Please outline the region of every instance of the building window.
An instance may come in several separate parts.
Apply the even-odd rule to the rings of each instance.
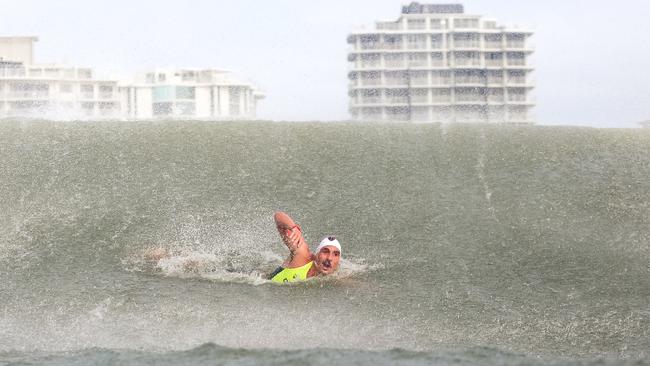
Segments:
[[[511,66],[521,66],[525,65],[525,54],[522,52],[511,52],[507,53],[507,64]]]
[[[380,30],[398,30],[402,29],[402,23],[398,21],[396,22],[378,22],[377,25],[377,29]]]
[[[401,35],[384,35],[384,48],[387,49],[402,49],[403,47],[403,39]]]
[[[113,97],[113,90],[114,90],[113,86],[107,85],[100,85],[99,88],[99,93],[101,98],[108,99]]]
[[[159,86],[152,88],[152,102],[173,101],[175,98],[174,91],[175,91],[173,86]]]
[[[72,84],[68,83],[61,83],[59,87],[59,91],[62,93],[72,93]]]
[[[454,43],[454,47],[476,48],[480,47],[480,38],[478,33],[461,33],[459,34],[454,34],[453,39]]]
[[[361,66],[362,68],[375,67],[379,67],[381,62],[381,55],[377,53],[372,53],[374,54],[362,54],[361,57]]]
[[[443,38],[442,34],[432,34],[431,37],[431,48],[434,49],[439,49],[443,48]]]
[[[449,102],[450,100],[451,93],[450,89],[446,88],[442,89],[431,89],[432,101],[433,102]]]
[[[375,49],[379,48],[380,42],[380,37],[381,36],[377,35],[372,34],[374,35],[364,35],[360,36],[361,48],[362,49]]]
[[[485,41],[485,47],[489,49],[500,49],[502,46],[502,35],[500,34],[487,34],[484,39]]]
[[[489,70],[487,74],[487,80],[489,84],[502,84],[503,82],[503,71],[501,70]]]
[[[195,114],[195,104],[192,102],[177,102],[176,105],[177,114],[179,115],[186,116],[191,116]]]
[[[485,20],[483,24],[484,29],[495,29],[497,28],[497,24],[496,21],[489,21]]]
[[[446,27],[446,20],[442,19],[430,19],[430,28],[433,29],[445,29]]]
[[[154,116],[165,116],[172,115],[173,111],[173,103],[171,102],[160,102],[156,103],[152,103],[152,111]]]
[[[189,81],[194,80],[195,76],[195,75],[194,71],[183,71],[182,74],[182,81]]]
[[[408,56],[407,67],[423,67],[428,66],[428,54],[426,53],[409,53]]]
[[[404,54],[400,53],[386,53],[384,56],[385,62],[385,66],[388,67],[392,68],[397,67],[403,67],[404,63]]]
[[[523,34],[508,34],[506,37],[506,46],[509,48],[524,48],[525,46],[525,35]]]
[[[10,97],[27,98],[46,98],[49,94],[49,85],[41,83],[19,82],[11,83],[9,85],[10,94],[9,92]]]
[[[435,53],[431,53],[431,66],[434,67],[443,67],[444,65],[444,57],[443,53],[439,52],[433,52]]]
[[[166,80],[166,75],[164,73],[160,73],[159,75],[158,73],[158,82],[165,82]]]
[[[408,44],[408,48],[411,49],[422,49],[426,48],[426,36],[424,35],[409,35],[407,36]]]
[[[525,72],[521,71],[509,71],[508,74],[508,81],[509,83],[518,84],[525,84],[526,80],[526,76]]]
[[[195,99],[195,87],[177,86],[176,89],[176,99]]]
[[[446,85],[450,84],[451,80],[451,72],[449,71],[432,71],[431,74],[431,84],[434,85]]]
[[[503,102],[503,97],[504,93],[502,88],[492,88],[488,89],[488,101],[495,102]]]
[[[83,102],[80,104],[82,110],[85,115],[89,116],[93,115],[94,109],[94,103],[92,102]]]
[[[79,79],[91,79],[92,77],[92,73],[90,69],[78,69],[77,73]]]
[[[408,29],[411,30],[419,30],[426,29],[426,19],[408,19]]]
[[[526,99],[526,90],[523,88],[509,88],[508,91],[508,101],[525,101]]]
[[[389,104],[395,104],[408,103],[408,101],[409,89],[388,89],[385,91],[386,97],[386,102]]]
[[[107,116],[115,114],[117,111],[117,104],[113,102],[100,102],[102,103],[98,103],[98,107],[99,113],[102,116]]]
[[[385,84],[389,86],[399,86],[406,85],[406,72],[404,71],[395,71],[393,72],[386,72],[385,77]]]
[[[370,85],[379,85],[381,82],[381,77],[379,72],[375,71],[370,71],[372,72],[362,72],[361,75],[361,85],[365,86]]]
[[[461,18],[459,19],[454,19],[454,28],[464,29],[473,28],[478,28],[479,23],[478,19],[466,18]]]
[[[454,52],[455,64],[458,66],[480,66],[480,54],[477,52]]]
[[[80,89],[82,96],[82,98],[87,99],[93,99],[94,97],[94,85],[90,84],[80,85]]]
[[[239,87],[230,87],[230,101],[229,105],[230,113],[231,116],[236,116],[240,115],[240,99],[241,91]]]
[[[362,104],[373,104],[380,103],[381,101],[381,91],[378,89],[368,89],[366,90],[362,90],[361,93],[361,100],[360,100]]]

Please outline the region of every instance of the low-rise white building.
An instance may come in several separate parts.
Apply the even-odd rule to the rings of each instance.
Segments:
[[[245,119],[255,118],[257,102],[265,96],[250,83],[239,80],[230,72],[212,69],[159,69],[137,75],[133,80],[119,81],[115,78],[97,78],[93,69],[53,64],[33,64],[33,43],[39,39],[35,37],[0,37],[0,117],[30,117],[54,119],[143,119],[158,118]]]
[[[214,69],[157,69],[145,73],[139,74],[134,81],[120,87],[124,113],[128,118],[187,117],[202,119],[250,119],[256,117],[256,111],[257,101],[264,97],[252,84],[239,80],[230,72]]]

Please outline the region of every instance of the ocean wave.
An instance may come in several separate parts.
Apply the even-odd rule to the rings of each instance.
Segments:
[[[328,365],[370,365],[374,366],[389,365],[455,365],[459,366],[470,365],[488,366],[493,365],[527,365],[534,366],[557,365],[603,366],[650,365],[650,358],[624,359],[602,357],[598,358],[582,358],[550,357],[512,353],[493,348],[479,347],[464,349],[428,351],[412,351],[397,349],[378,351],[339,349],[307,349],[291,350],[230,348],[208,343],[189,350],[162,352],[152,352],[133,350],[120,350],[95,348],[63,353],[50,353],[36,352],[32,353],[10,352],[0,353],[0,365],[24,364],[49,366],[58,365],[84,365],[88,364],[99,365],[177,365],[181,364],[202,365],[285,365],[289,364]]]

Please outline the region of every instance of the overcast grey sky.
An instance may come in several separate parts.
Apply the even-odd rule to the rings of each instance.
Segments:
[[[402,4],[409,1],[390,0],[318,1],[300,0],[164,1],[0,0],[0,36],[34,35],[39,37],[35,53],[37,62],[60,62],[129,74],[152,67],[212,67],[232,70],[252,80],[266,92],[267,98],[260,103],[258,113],[259,118],[277,120],[347,120],[347,33],[361,26],[371,28],[375,20],[393,20],[399,17]],[[604,127],[633,127],[638,121],[650,119],[650,26],[648,20],[650,1],[642,0],[547,0],[543,1],[505,0],[467,0],[461,2],[445,1],[441,3],[463,3],[466,13],[484,15],[505,23],[532,28],[536,32],[532,39],[536,50],[533,61],[536,106],[534,113],[539,124],[565,124]]]

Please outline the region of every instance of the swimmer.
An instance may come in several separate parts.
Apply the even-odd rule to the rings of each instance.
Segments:
[[[309,278],[320,275],[328,275],[334,273],[338,268],[341,255],[341,246],[338,240],[333,236],[328,236],[322,239],[315,252],[311,252],[309,247],[302,235],[301,229],[285,212],[276,212],[274,216],[277,229],[284,243],[289,248],[289,256],[285,262],[268,277],[273,281],[280,283],[300,281]]]

